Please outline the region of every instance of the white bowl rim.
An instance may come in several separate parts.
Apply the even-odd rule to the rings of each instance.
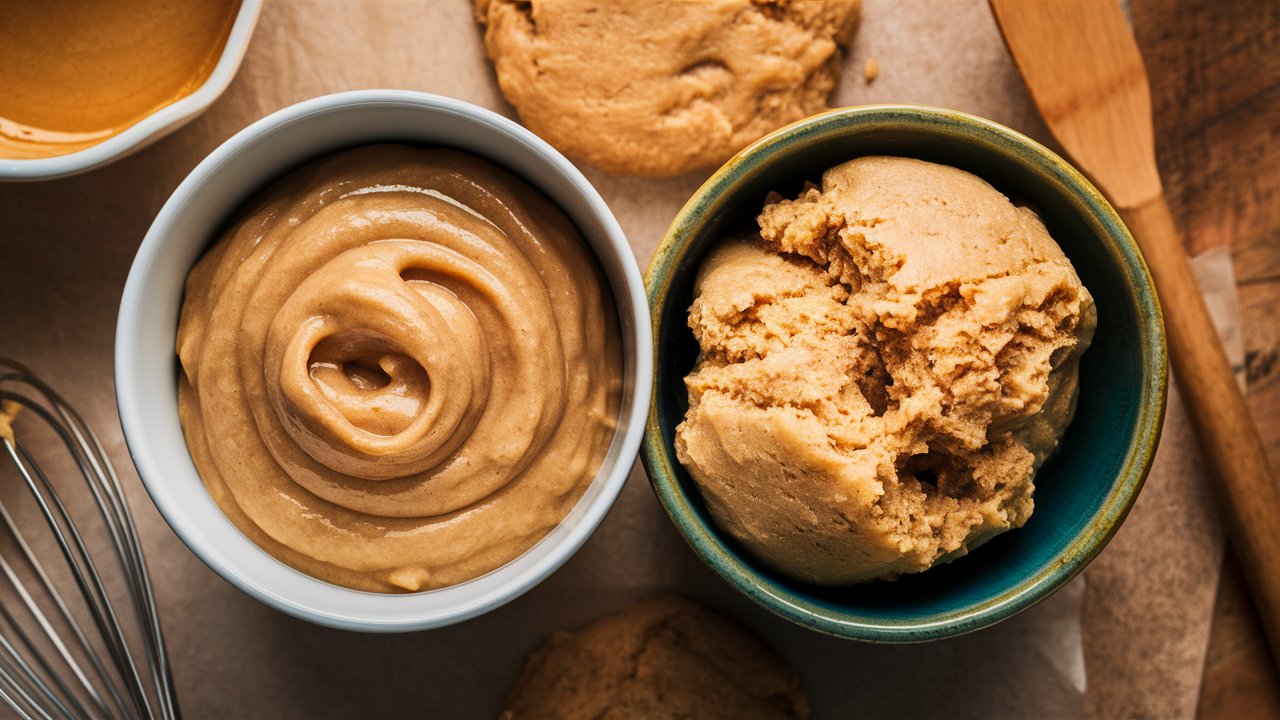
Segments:
[[[79,151],[52,157],[29,159],[0,159],[0,181],[33,181],[54,179],[86,172],[122,158],[177,129],[200,114],[222,95],[236,74],[246,52],[261,11],[263,0],[242,0],[218,61],[209,76],[195,91],[174,102],[159,108],[119,133]]]
[[[652,337],[646,294],[639,267],[618,221],[594,187],[570,161],[528,129],[490,110],[456,99],[413,91],[377,89],[350,91],[321,96],[283,108],[249,125],[214,150],[191,171],[161,208],[138,249],[121,298],[115,342],[115,374],[117,406],[128,449],[147,492],[161,515],[192,552],[224,579],[268,605],[305,620],[332,627],[369,632],[406,632],[450,625],[493,610],[533,588],[567,561],[590,537],[615,502],[637,458],[649,407],[653,376]],[[453,115],[482,127],[531,152],[574,187],[603,228],[608,248],[618,255],[622,287],[611,277],[609,283],[619,313],[623,312],[620,295],[626,294],[631,306],[630,320],[632,349],[624,347],[624,363],[634,368],[634,383],[623,398],[623,409],[631,397],[629,413],[621,415],[609,456],[591,484],[601,484],[601,492],[551,552],[520,569],[503,587],[445,611],[424,612],[414,606],[414,599],[463,588],[499,573],[508,572],[563,528],[563,524],[521,556],[479,578],[437,590],[407,594],[380,594],[345,588],[310,577],[278,561],[252,543],[254,550],[278,564],[279,571],[296,575],[315,591],[320,585],[362,603],[362,612],[354,613],[320,605],[311,597],[288,597],[262,586],[229,561],[205,533],[187,525],[181,496],[160,479],[166,477],[146,429],[150,422],[141,411],[140,354],[133,341],[140,333],[139,309],[147,300],[146,277],[164,248],[166,232],[208,177],[255,139],[277,128],[314,115],[361,106],[414,106],[428,111]],[[228,531],[248,542],[236,527],[218,511],[224,525],[214,531],[225,539]],[[586,494],[570,514],[581,511]],[[209,503],[213,502],[201,484],[200,489]],[[181,452],[191,461],[184,442]]]

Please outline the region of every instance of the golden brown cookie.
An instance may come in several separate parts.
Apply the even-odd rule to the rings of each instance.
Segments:
[[[558,632],[529,657],[507,701],[502,720],[524,720],[548,718],[578,719],[671,718],[738,720],[742,718],[809,718],[809,701],[798,677],[769,647],[739,624],[683,598],[671,597],[640,602],[620,612],[599,619],[576,633]]]
[[[665,177],[720,163],[746,145],[774,129],[825,109],[828,97],[840,77],[841,47],[851,42],[857,23],[860,0],[736,0],[716,2],[628,2],[624,0],[557,2],[546,0],[476,0],[477,18],[486,25],[485,42],[503,92],[528,127],[567,154],[611,172]]]

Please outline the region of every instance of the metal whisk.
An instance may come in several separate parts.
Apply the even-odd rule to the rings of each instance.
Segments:
[[[11,513],[14,492],[7,492],[0,504],[0,571],[16,601],[6,598],[0,606],[0,696],[19,716],[30,720],[96,718],[176,718],[180,716],[155,602],[136,530],[116,473],[99,440],[84,419],[51,388],[18,363],[0,357],[0,441],[34,499],[67,568],[42,563]],[[13,425],[16,416],[22,416],[23,430],[45,424],[62,443],[78,471],[52,481]],[[90,528],[97,530],[97,517],[72,518],[71,508],[85,502],[65,503],[87,489],[106,528],[98,533],[108,539],[90,543]],[[60,592],[52,576],[74,584],[79,595]],[[0,459],[0,482],[15,481],[13,469]],[[120,578],[132,613],[117,608],[122,594],[117,582]]]

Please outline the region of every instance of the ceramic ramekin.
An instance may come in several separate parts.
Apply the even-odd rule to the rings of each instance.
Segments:
[[[84,149],[61,156],[32,159],[0,159],[0,181],[33,181],[54,179],[78,174],[108,164],[138,151],[159,140],[193,120],[222,95],[234,77],[245,55],[262,7],[262,0],[242,0],[219,59],[206,81],[192,93],[157,110],[118,134]]]
[[[563,564],[592,534],[618,495],[638,451],[652,383],[651,338],[648,310],[639,270],[620,226],[595,189],[569,161],[530,131],[490,111],[453,99],[406,91],[368,90],[319,97],[281,110],[240,131],[204,159],[179,186],[157,215],[136,256],[122,297],[116,337],[116,394],[125,437],[140,475],[158,510],[192,551],[228,581],[267,604],[304,619],[346,629],[387,632],[417,630],[451,624],[491,610],[529,590]],[[185,446],[177,409],[176,330],[185,277],[231,214],[273,179],[304,162],[349,146],[388,141],[455,147],[490,158],[542,190],[570,216],[594,250],[614,295],[623,339],[624,387],[616,434],[599,473],[569,515],[537,545],[503,567],[468,582],[438,590],[402,595],[369,593],[328,584],[283,565],[245,537],[222,513],[204,488]]]
[[[766,136],[731,159],[700,188],[674,220],[645,274],[654,328],[655,388],[642,456],[656,494],[676,526],[700,557],[737,590],[786,619],[831,635],[882,642],[926,641],[960,634],[991,625],[1039,602],[1080,572],[1110,539],[1131,507],[1150,467],[1164,415],[1167,374],[1163,326],[1156,294],[1140,251],[1113,208],[1081,174],[1045,147],[1003,126],[958,112],[909,106],[877,106],[836,110],[807,119]],[[846,588],[823,588],[791,580],[761,565],[714,524],[692,479],[676,459],[672,437],[688,406],[683,377],[692,369],[699,348],[686,324],[694,277],[706,252],[729,233],[751,227],[770,190],[793,196],[829,167],[862,155],[901,155],[952,165],[981,176],[1012,199],[1034,206],[1098,303],[1098,324],[1093,343],[1081,360],[1079,407],[1058,452],[1036,475],[1035,512],[1025,526],[999,536],[965,556],[921,574]]]

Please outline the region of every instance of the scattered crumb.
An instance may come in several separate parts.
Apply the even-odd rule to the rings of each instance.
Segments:
[[[864,79],[867,84],[874,82],[879,77],[879,66],[878,61],[874,58],[869,58],[864,65],[863,73]]]
[[[12,422],[18,413],[22,409],[22,405],[15,401],[5,400],[0,405],[0,438],[11,442],[14,441],[14,434],[12,428]]]

